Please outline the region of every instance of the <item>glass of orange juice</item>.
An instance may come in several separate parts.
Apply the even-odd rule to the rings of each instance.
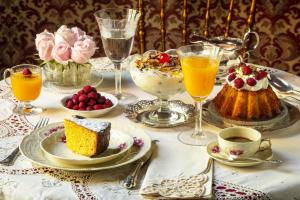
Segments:
[[[183,143],[191,145],[197,145],[204,146],[208,144],[214,137],[214,135],[203,131],[202,126],[202,104],[205,99],[209,96],[214,86],[220,60],[220,48],[212,44],[208,43],[199,43],[195,44],[183,46],[177,49],[177,52],[179,56],[183,74],[183,78],[185,87],[188,93],[195,101],[197,113],[195,121],[195,129],[190,132],[184,132],[178,135],[178,139]]]
[[[13,93],[15,97],[19,102],[17,106],[14,110],[15,113],[28,115],[35,114],[42,112],[42,108],[36,107],[30,104],[30,103],[38,98],[40,94],[42,85],[42,71],[41,67],[35,65],[27,64],[20,64],[22,65],[17,65],[11,68],[6,69],[4,72],[3,77],[7,85],[11,86]],[[10,73],[10,84],[7,78]]]

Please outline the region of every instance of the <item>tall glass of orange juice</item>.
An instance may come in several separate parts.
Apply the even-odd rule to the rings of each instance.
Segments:
[[[181,133],[178,137],[180,141],[186,144],[193,145],[207,145],[210,140],[213,136],[208,133],[204,132],[202,128],[202,102],[208,97],[212,90],[214,86],[220,60],[220,48],[212,44],[206,43],[198,43],[200,44],[195,44],[183,46],[177,49],[177,52],[179,56],[183,74],[183,78],[185,87],[188,93],[195,101],[197,111],[197,115],[195,121],[195,127],[194,131],[186,133]]]
[[[3,76],[6,83],[10,86],[15,97],[19,102],[18,106],[14,110],[15,113],[28,115],[33,114],[37,114],[43,111],[42,109],[34,106],[30,104],[30,103],[38,98],[40,94],[42,85],[42,76],[41,69],[39,66],[28,64],[21,64],[5,70]],[[10,84],[7,79],[9,73],[10,75]]]

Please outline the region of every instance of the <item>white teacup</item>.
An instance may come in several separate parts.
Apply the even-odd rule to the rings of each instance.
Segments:
[[[269,138],[267,139],[262,139],[261,133],[256,130],[251,128],[241,127],[231,127],[229,128],[224,129],[219,133],[218,138],[218,143],[221,150],[222,151],[228,155],[230,155],[241,158],[251,157],[252,156],[258,151],[266,149],[271,147],[271,143]],[[263,141],[268,143],[267,145],[263,145]]]

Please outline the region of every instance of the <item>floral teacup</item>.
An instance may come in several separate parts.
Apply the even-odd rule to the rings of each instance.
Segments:
[[[256,130],[251,128],[241,127],[231,127],[229,128],[223,129],[219,134],[218,139],[218,143],[221,150],[226,154],[230,156],[241,158],[245,158],[253,156],[256,152],[269,148],[271,148],[271,144],[270,139],[262,139],[261,133]],[[267,141],[267,145],[262,144]]]

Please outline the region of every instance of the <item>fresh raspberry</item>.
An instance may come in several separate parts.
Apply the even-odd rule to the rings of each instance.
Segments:
[[[247,80],[247,84],[250,86],[255,86],[256,84],[256,80],[253,78],[248,78]]]
[[[86,108],[79,108],[80,111],[86,111]]]
[[[252,69],[248,66],[246,66],[242,68],[243,75],[248,75],[252,73]]]
[[[265,78],[268,74],[266,71],[262,70],[259,71],[259,72],[261,79]]]
[[[93,110],[93,106],[88,106],[87,105],[86,110],[89,111]]]
[[[236,78],[236,75],[233,73],[229,75],[228,78],[228,79],[230,82]]]
[[[92,91],[93,92],[88,93],[87,97],[88,95],[88,97],[93,99],[97,99],[98,96],[96,92]]]
[[[111,101],[112,100],[106,99],[105,104],[107,107],[111,107],[113,105]]]
[[[104,106],[102,105],[96,104],[98,105],[94,105],[93,108],[96,110],[104,109]]]
[[[79,110],[79,106],[78,105],[74,105],[72,109],[75,110]]]
[[[161,63],[165,63],[170,61],[170,56],[166,53],[161,53],[159,57],[159,62]]]
[[[93,88],[89,85],[86,86],[85,87],[84,85],[83,90],[86,94],[90,92]]]
[[[247,66],[246,63],[239,63],[238,67],[246,67]]]
[[[228,73],[230,73],[230,74],[235,72],[235,68],[232,67],[228,69]]]
[[[97,93],[97,98],[100,98],[101,96],[101,94],[99,93]]]
[[[105,104],[106,99],[104,99],[106,98],[102,96],[98,99],[97,100],[98,104],[102,104],[101,105]]]
[[[84,102],[88,101],[88,99],[87,95],[83,94],[79,96],[79,100],[80,102]]]
[[[259,71],[255,73],[255,78],[256,80],[260,80],[266,77],[267,76],[267,72],[266,72],[262,70]]]
[[[79,108],[84,108],[84,110],[86,106],[84,102],[80,102],[79,104]]]
[[[83,91],[85,90],[81,90],[77,92],[77,96],[78,94],[79,96],[86,93]]]
[[[29,68],[24,68],[23,70],[23,74],[24,76],[28,76],[32,74],[32,73]]]
[[[78,104],[79,103],[79,99],[77,94],[74,94],[72,98],[72,100],[74,104]]]
[[[243,87],[244,83],[243,79],[239,78],[238,78],[234,80],[234,84],[237,89],[239,89]]]
[[[90,99],[88,103],[89,106],[93,106],[97,104],[95,103],[97,103],[95,99]]]
[[[74,105],[73,101],[70,99],[69,98],[66,102],[66,107],[70,109],[72,109],[72,108]]]

